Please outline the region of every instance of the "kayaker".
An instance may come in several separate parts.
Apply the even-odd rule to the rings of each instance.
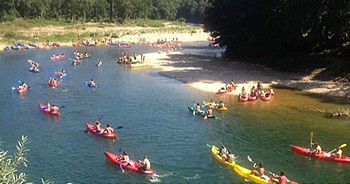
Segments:
[[[232,79],[230,83],[232,88],[235,89],[236,89],[237,86],[233,80]]]
[[[315,148],[312,152],[314,154],[321,154],[322,153],[322,149],[320,145],[316,142],[312,144],[316,147]]]
[[[247,94],[245,89],[243,85],[241,92],[242,96],[245,97],[246,97]]]
[[[274,174],[273,176],[274,176],[273,180],[278,184],[287,184],[288,180],[289,181],[287,177],[286,178],[285,173],[284,171],[280,171],[280,175],[278,176]]]
[[[98,59],[98,63],[95,65],[100,66],[102,65],[102,63],[101,59]]]
[[[259,81],[257,84],[257,87],[260,92],[263,88],[263,87]]]
[[[94,130],[96,130],[96,134],[97,133],[101,132],[102,127],[101,129],[101,123],[97,120],[95,123]]]
[[[265,175],[265,171],[266,171],[264,167],[263,168],[263,164],[261,161],[257,167],[256,163],[254,163],[253,168],[255,168],[251,171],[255,174],[254,175],[258,176],[263,179],[266,180],[270,180],[270,178],[269,177]]]
[[[231,163],[235,161],[236,159],[235,155],[232,153],[231,153],[227,155],[227,161]]]
[[[222,157],[227,157],[224,155],[228,154],[229,154],[229,153],[227,149],[224,145],[222,145],[220,150],[219,155]]]
[[[62,69],[59,75],[62,76],[67,72],[65,69]]]
[[[88,82],[88,86],[92,87],[96,86],[96,84],[94,80],[92,79]]]
[[[23,80],[20,86],[20,88],[27,89],[27,85]]]
[[[139,160],[139,164],[140,162],[143,166],[140,168],[145,171],[151,170],[151,164],[147,156],[148,155],[145,155],[143,161]]]
[[[342,150],[338,147],[337,149],[336,147],[335,153],[333,153],[331,154],[333,158],[341,158],[342,154]]]
[[[224,108],[225,106],[225,105],[221,100],[217,106],[217,108]]]
[[[198,103],[197,102],[195,109],[197,112],[202,112],[201,107],[202,106]]]
[[[51,109],[49,110],[53,113],[58,113],[59,111],[59,107],[55,106],[57,105],[52,105]]]
[[[108,125],[107,123],[106,127],[103,132],[105,134],[110,134],[114,132],[114,128],[110,127],[109,123]]]
[[[129,161],[129,157],[126,151],[123,151],[121,162],[124,163],[128,163]]]
[[[206,112],[207,116],[212,116],[213,115],[213,111],[211,105],[208,109],[207,114]]]

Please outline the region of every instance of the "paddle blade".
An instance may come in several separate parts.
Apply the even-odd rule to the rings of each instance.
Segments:
[[[124,170],[121,163],[119,164],[121,171],[122,169],[123,174],[124,172]]]
[[[212,145],[208,144],[205,145],[210,148],[212,147]]]
[[[21,84],[23,82],[20,80],[18,80],[18,83]]]
[[[347,146],[347,144],[343,144],[339,146],[339,148],[343,148]]]
[[[60,108],[65,108],[65,106],[60,106]]]
[[[311,139],[312,139],[314,135],[313,131],[312,133],[311,131],[309,135]]]
[[[119,153],[122,154],[122,150],[123,149],[119,148]]]
[[[121,126],[117,127],[117,129],[122,129],[123,127],[124,126]]]
[[[14,90],[17,88],[13,87],[10,89]]]
[[[247,158],[249,162],[254,163],[255,163],[249,155],[247,155]]]

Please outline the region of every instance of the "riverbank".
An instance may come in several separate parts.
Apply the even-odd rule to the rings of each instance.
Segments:
[[[193,47],[202,48],[195,43],[188,46],[189,50],[184,47],[181,51],[173,52],[162,52],[146,54],[146,57],[153,67],[160,69],[160,73],[165,76],[173,78],[183,82],[192,87],[206,92],[215,93],[229,81],[234,80],[238,87],[230,94],[238,95],[243,87],[248,91],[252,86],[256,86],[257,82],[261,82],[264,88],[289,88],[317,94],[341,97],[350,99],[350,84],[338,82],[314,80],[315,73],[305,75],[293,73],[288,73],[276,71],[260,65],[245,63],[235,60],[230,60],[214,56],[222,52],[222,50],[217,50],[206,48],[205,52],[198,49],[193,49]],[[216,53],[211,55],[207,53],[209,52]],[[204,52],[206,56],[202,56]]]

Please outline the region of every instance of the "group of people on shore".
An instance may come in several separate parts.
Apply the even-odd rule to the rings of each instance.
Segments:
[[[118,63],[123,64],[130,64],[138,62],[139,63],[144,63],[145,61],[145,55],[143,54],[137,55],[135,52],[133,56],[129,55],[131,54],[126,54],[122,53],[122,57],[121,55],[118,59]],[[139,61],[136,60],[138,60],[138,56],[140,57]]]

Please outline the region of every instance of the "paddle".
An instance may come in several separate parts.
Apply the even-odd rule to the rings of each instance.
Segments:
[[[309,135],[310,139],[310,149],[309,160],[311,160],[311,152],[312,154],[311,150],[313,142],[313,139],[314,133],[312,132],[311,131]]]
[[[247,156],[248,161],[254,164],[256,164],[256,162],[254,162],[252,158],[248,155]]]
[[[347,145],[348,144],[343,144],[338,147],[330,151],[328,152],[331,153],[333,152],[338,148],[340,149],[346,147]]]
[[[212,145],[208,144],[205,145],[210,148],[212,147]]]
[[[124,173],[124,170],[122,166],[122,163],[120,162],[119,166],[123,173]],[[119,153],[122,154],[122,150],[123,149],[119,148]]]
[[[230,150],[226,147],[224,145],[220,140],[220,144],[226,148],[230,154],[232,153],[231,150]]]

